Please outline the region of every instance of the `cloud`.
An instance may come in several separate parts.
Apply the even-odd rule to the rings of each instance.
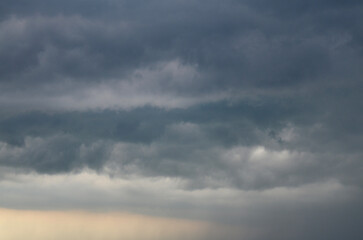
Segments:
[[[295,188],[277,188],[260,191],[247,191],[225,188],[190,191],[178,188],[184,183],[176,178],[134,178],[128,179],[112,178],[86,171],[78,174],[45,176],[41,175],[17,175],[15,180],[0,181],[0,189],[9,193],[0,199],[2,206],[14,208],[48,209],[59,210],[81,208],[99,212],[112,210],[114,217],[119,212],[131,211],[156,216],[184,218],[210,222],[219,230],[214,237],[221,235],[233,239],[237,239],[242,236],[253,239],[263,239],[270,235],[276,239],[298,235],[297,239],[302,239],[307,236],[315,238],[324,237],[335,239],[342,234],[354,237],[360,235],[360,228],[356,228],[361,212],[359,205],[361,198],[361,191],[357,188],[347,187],[340,184],[335,181],[331,181],[309,184]],[[201,239],[206,235],[209,231],[196,238]],[[320,224],[324,226],[323,230],[316,226]],[[67,211],[63,214],[69,214],[73,212]],[[48,234],[56,234],[54,230]],[[38,215],[32,212],[33,217]],[[73,215],[74,220],[79,219]],[[88,225],[90,222],[82,222]],[[79,230],[80,226],[74,228]],[[285,232],[280,230],[286,228]],[[345,220],[341,221],[342,216]]]
[[[89,4],[101,10],[98,16],[81,9],[83,2],[71,3],[65,2],[63,7],[46,4],[36,13],[26,14],[14,6],[10,8],[12,14],[4,16],[0,26],[2,48],[0,57],[4,63],[1,69],[2,102],[3,108],[13,108],[42,109],[46,108],[75,110],[137,107],[147,105],[173,108],[184,107],[204,102],[253,96],[264,99],[271,94],[293,96],[309,93],[331,95],[325,92],[327,87],[335,89],[343,77],[354,85],[359,85],[361,54],[359,50],[359,30],[353,26],[347,29],[345,25],[327,24],[329,19],[338,19],[351,23],[350,15],[360,16],[357,11],[360,5],[355,1],[345,5],[331,4],[321,15],[317,12],[327,4],[323,1],[316,4],[307,3],[302,6],[298,3],[270,5],[265,3],[264,8],[256,3],[227,1],[221,9],[215,0],[206,6],[194,1],[167,3],[163,1],[133,3],[126,1],[118,3],[111,1],[100,5],[97,0]],[[110,9],[109,17],[104,16],[105,11]],[[54,14],[46,10],[59,9]],[[72,7],[73,11],[64,10]],[[270,8],[271,14],[265,12]]]
[[[101,164],[105,154],[106,154],[106,147],[102,146],[102,144],[96,142],[88,146],[81,143],[76,139],[70,136],[64,135],[59,136],[54,136],[47,138],[34,138],[28,137],[24,139],[24,145],[21,147],[8,145],[8,144],[1,141],[0,148],[1,161],[3,165],[8,166],[19,167],[25,169],[33,169],[43,173],[66,172],[76,170],[85,166],[85,165],[89,165],[94,168],[99,168],[99,164]]]
[[[358,1],[264,1],[201,1],[129,0],[117,1],[81,0],[56,2],[43,0],[14,2],[5,0],[0,3],[0,154],[0,187],[5,194],[0,201],[0,206],[15,208],[41,208],[43,203],[47,209],[123,209],[133,212],[213,220],[243,226],[245,236],[240,232],[234,237],[252,239],[330,239],[354,238],[360,234],[357,224],[361,213],[362,157],[363,127],[362,100],[362,3]]]
[[[298,186],[319,181],[334,179],[346,184],[358,186],[362,179],[358,169],[361,152],[345,153],[345,146],[327,153],[325,149],[335,146],[335,142],[321,147],[320,152],[306,142],[312,136],[294,133],[305,129],[282,125],[264,126],[264,122],[259,125],[252,125],[247,117],[244,124],[231,125],[229,129],[216,130],[216,123],[207,121],[197,122],[180,122],[181,117],[192,119],[186,113],[175,116],[169,111],[155,113],[156,109],[150,109],[148,123],[153,122],[152,113],[157,120],[161,113],[165,122],[157,124],[146,124],[143,119],[146,108],[140,112],[112,113],[87,114],[87,122],[84,115],[71,114],[67,117],[61,116],[28,115],[28,127],[21,122],[8,121],[9,127],[2,131],[10,136],[14,133],[7,131],[14,124],[14,129],[20,129],[25,135],[17,134],[19,138],[7,137],[1,142],[0,153],[0,162],[2,166],[48,174],[74,172],[89,168],[117,177],[143,176],[156,177],[177,177],[184,180],[186,189],[218,188],[227,186],[242,189],[265,189],[284,186]],[[241,132],[233,137],[228,136],[239,127]],[[38,127],[40,118],[43,129]],[[24,115],[21,119],[26,119]],[[22,125],[23,129],[18,124]]]

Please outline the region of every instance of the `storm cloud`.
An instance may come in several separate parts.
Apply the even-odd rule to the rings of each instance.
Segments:
[[[363,234],[359,227],[362,212],[363,156],[363,80],[363,4],[359,1],[248,1],[152,0],[58,1],[1,1],[0,7],[0,207],[27,209],[75,209],[128,211],[150,215],[199,219],[241,226],[246,234],[226,235],[227,239],[305,239],[339,239],[344,238],[357,239]],[[86,181],[105,183],[88,187]],[[86,189],[75,194],[78,187]],[[49,180],[49,186],[40,184]]]

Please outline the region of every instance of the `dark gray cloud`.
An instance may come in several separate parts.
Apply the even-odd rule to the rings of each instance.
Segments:
[[[358,24],[360,4],[332,5],[324,12],[325,3],[308,3],[306,8],[297,3],[272,5],[265,3],[260,6],[250,2],[228,1],[222,5],[214,0],[208,4],[203,4],[197,1],[141,1],[137,3],[126,1],[103,3],[92,1],[85,6],[85,2],[62,3],[63,8],[71,8],[71,12],[62,10],[58,5],[41,3],[32,5],[35,9],[24,7],[32,13],[26,14],[13,8],[2,22],[2,46],[7,49],[0,54],[4,60],[2,80],[25,81],[35,83],[39,81],[64,81],[64,78],[70,78],[74,81],[104,80],[125,78],[124,74],[140,67],[152,65],[158,62],[178,59],[184,64],[195,66],[207,79],[196,79],[192,86],[184,90],[172,83],[170,87],[177,91],[187,91],[215,88],[256,87],[263,88],[293,86],[302,82],[316,81],[316,78],[331,74],[334,62],[342,63],[341,54],[346,54],[351,47],[359,49],[360,29]],[[111,17],[105,19],[86,12],[94,4],[100,10],[100,16],[106,11]],[[351,56],[361,58],[361,51],[357,51]],[[338,24],[331,22],[331,18],[346,24]],[[51,9],[58,9],[53,14]],[[290,13],[285,16],[281,12]]]
[[[362,95],[363,31],[363,4],[359,1],[265,1],[198,1],[135,0],[49,1],[38,0],[34,1],[1,1],[0,9],[0,180],[27,173],[51,178],[63,174],[72,176],[90,169],[118,180],[159,179],[162,186],[163,179],[176,179],[183,184],[169,187],[187,194],[178,201],[162,202],[169,207],[169,211],[179,216],[211,215],[213,219],[232,221],[263,229],[261,235],[251,235],[250,239],[307,239],[340,239],[345,235],[355,240],[360,232],[357,223],[361,214],[362,184],[363,100]],[[207,197],[192,194],[211,190],[215,198],[226,189],[241,192],[251,201],[247,208],[263,211],[261,215],[243,212],[232,195],[225,196],[224,201],[232,203],[221,206],[217,202],[201,204]],[[139,209],[148,204],[142,200],[152,196],[156,203],[161,199],[145,188],[124,193],[142,197],[137,201],[135,196],[125,204]],[[86,202],[68,203],[67,195],[58,206],[80,206]],[[109,204],[116,207],[122,198],[109,196]],[[346,197],[329,204],[330,199],[336,192]],[[0,203],[10,207],[12,202],[22,202],[10,197]],[[331,193],[318,195],[326,187],[336,189]],[[100,199],[96,198],[88,205],[95,208]],[[267,199],[253,205],[261,196]],[[34,199],[34,206],[41,203]],[[313,199],[319,195],[318,203]],[[79,196],[86,199],[88,195]]]
[[[2,145],[0,162],[4,166],[35,170],[41,173],[58,173],[80,171],[84,166],[100,171],[111,168],[111,175],[122,176],[137,174],[142,176],[180,177],[190,182],[188,188],[197,188],[231,186],[243,189],[262,189],[285,186],[297,186],[318,181],[324,181],[333,178],[350,185],[359,186],[362,180],[360,172],[360,160],[362,152],[357,142],[362,138],[360,132],[347,132],[346,127],[327,120],[316,113],[308,106],[300,106],[296,101],[284,105],[272,101],[268,103],[245,103],[231,104],[226,102],[197,106],[186,109],[165,110],[148,107],[124,111],[49,113],[33,112],[2,119],[0,128]],[[337,134],[345,138],[344,142],[337,138]]]

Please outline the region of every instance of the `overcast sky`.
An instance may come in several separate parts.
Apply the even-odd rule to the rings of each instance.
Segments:
[[[49,227],[42,214],[62,219],[76,219],[68,239],[103,239],[185,239],[185,231],[191,240],[217,239],[243,240],[321,240],[362,239],[363,230],[363,2],[358,0],[289,0],[227,0],[223,1],[181,0],[0,0],[0,214],[0,238],[17,239],[61,239],[62,229]],[[35,235],[31,228],[24,228],[28,214],[38,220],[38,228],[51,229],[44,235]],[[111,228],[128,220],[141,223],[131,230]],[[3,219],[9,215],[13,220],[7,228]],[[106,225],[96,233],[93,227],[100,224]],[[148,232],[141,231],[147,226],[155,226]],[[170,229],[160,235],[158,229]],[[91,220],[83,224],[83,218]]]

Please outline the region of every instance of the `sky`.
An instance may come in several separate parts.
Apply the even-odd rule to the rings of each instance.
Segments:
[[[0,238],[10,240],[120,240],[178,239],[199,240],[318,240],[362,239],[363,227],[363,2],[358,0],[292,0],[288,1],[246,0],[205,1],[199,0],[1,0],[0,8]]]

